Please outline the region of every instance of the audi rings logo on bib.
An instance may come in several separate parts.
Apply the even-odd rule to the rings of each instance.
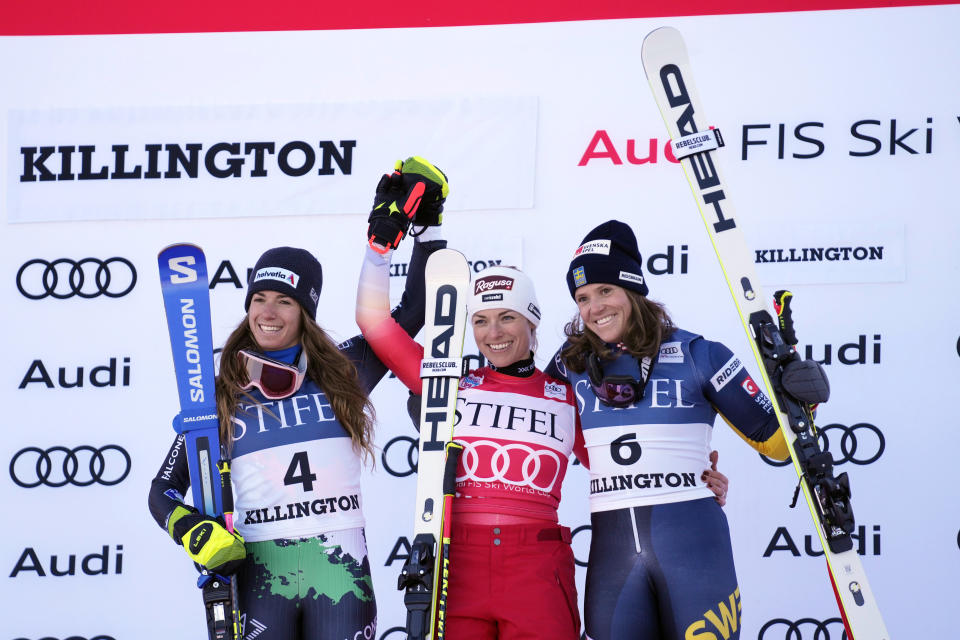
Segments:
[[[9,466],[9,472],[12,480],[21,488],[34,488],[42,485],[54,488],[70,485],[84,487],[96,484],[111,486],[118,484],[126,478],[131,469],[131,458],[127,451],[118,445],[109,444],[98,448],[87,445],[73,447],[55,446],[44,449],[33,447],[23,448],[14,455]]]
[[[122,297],[132,291],[137,281],[137,272],[131,261],[121,257],[114,257],[104,260],[88,257],[78,260],[60,258],[50,261],[42,259],[32,259],[23,264],[17,272],[16,279],[17,287],[22,295],[32,300],[38,300],[50,297],[57,299],[66,299],[76,296],[82,298],[94,298],[102,295],[111,298]]]
[[[542,448],[535,448],[523,443],[502,444],[491,440],[459,440],[464,446],[460,463],[465,473],[456,477],[457,482],[471,481],[485,483],[498,482],[519,487],[526,487],[549,494],[553,489],[561,471],[562,465],[559,455],[550,449]]]
[[[823,451],[832,453],[835,466],[849,462],[856,465],[868,465],[878,460],[883,454],[885,450],[885,438],[881,430],[874,425],[867,423],[859,423],[849,426],[835,423],[822,427],[818,427],[818,436],[820,445]],[[791,464],[789,459],[783,462],[769,459],[761,454],[762,459],[769,465],[779,467]]]
[[[773,619],[764,624],[758,632],[757,640],[847,640],[842,620],[838,616],[821,621],[813,618],[803,618],[793,621],[782,618]]]

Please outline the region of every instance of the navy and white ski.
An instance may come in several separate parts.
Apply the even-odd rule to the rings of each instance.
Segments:
[[[707,122],[693,78],[688,55],[682,36],[676,29],[665,27],[651,32],[644,40],[642,50],[643,66],[672,141],[673,152],[683,167],[753,350],[767,392],[776,408],[781,430],[785,438],[827,560],[832,583],[850,640],[888,640],[889,636],[850,534],[854,529],[847,474],[834,477],[832,456],[820,448],[811,408],[798,402],[783,391],[780,376],[786,363],[797,357],[787,292],[778,292],[776,308],[779,323],[773,320],[759,287],[753,263],[714,152],[724,144],[718,130],[703,127]]]
[[[201,248],[191,244],[175,244],[163,249],[158,256],[159,273],[174,363],[181,410],[173,422],[174,430],[184,435],[194,507],[205,515],[225,517],[228,529],[232,531],[233,504],[229,473],[229,460],[221,448],[215,394],[215,379],[208,279],[205,257]],[[203,596],[210,640],[240,640],[240,629],[235,580],[203,571],[198,581]]]
[[[444,637],[447,575],[449,571],[450,511],[454,495],[456,466],[462,446],[451,442],[459,383],[462,371],[462,356],[470,282],[469,266],[463,254],[449,249],[442,249],[431,254],[425,267],[426,309],[424,332],[424,356],[421,366],[422,392],[416,507],[414,533],[410,554],[398,580],[398,588],[405,591],[404,602],[407,609],[407,631],[409,640],[440,640]]]

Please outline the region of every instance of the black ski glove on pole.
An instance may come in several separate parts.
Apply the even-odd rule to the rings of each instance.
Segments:
[[[803,403],[814,405],[825,402],[830,398],[830,386],[825,372],[820,363],[814,360],[793,360],[786,365],[782,374],[781,383],[785,391],[797,400]]]

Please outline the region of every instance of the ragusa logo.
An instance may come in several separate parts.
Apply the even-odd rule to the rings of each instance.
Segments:
[[[514,278],[498,276],[478,278],[475,283],[475,295],[495,289],[512,290],[514,283]]]

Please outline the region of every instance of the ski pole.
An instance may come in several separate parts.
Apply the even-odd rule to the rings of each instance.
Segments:
[[[226,528],[232,535],[235,531],[233,520],[234,505],[231,480],[230,459],[226,452],[221,444],[221,458],[218,464],[221,482],[221,495],[223,507],[223,515]],[[233,640],[241,640],[238,590],[235,575],[229,578],[230,584],[230,598],[232,625],[233,631],[232,636]]]

